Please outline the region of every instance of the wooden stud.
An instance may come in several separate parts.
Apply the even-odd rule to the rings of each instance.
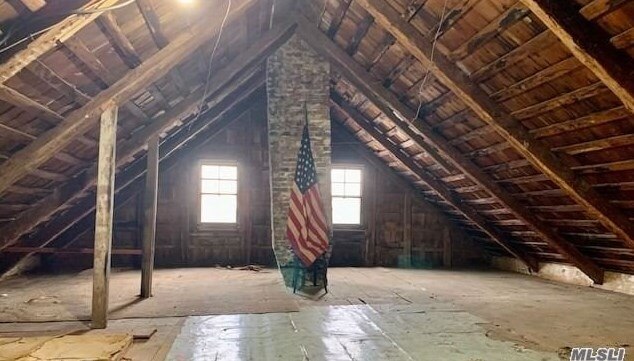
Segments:
[[[148,298],[152,296],[152,278],[154,265],[154,261],[156,238],[156,221],[157,213],[158,191],[159,157],[159,146],[160,138],[155,136],[148,141],[148,149],[146,157],[147,163],[146,182],[144,200],[144,214],[143,233],[142,237],[143,241],[142,247],[143,251],[142,266],[141,289],[140,294],[142,298]]]
[[[437,54],[431,62],[431,43],[426,38],[414,36],[416,29],[401,19],[398,13],[387,3],[381,0],[358,0],[375,18],[376,22],[382,26],[398,40],[404,48],[430,69],[437,78],[483,120],[491,126],[516,150],[563,189],[577,202],[583,205],[589,214],[601,221],[604,226],[621,237],[630,246],[634,249],[634,224],[618,209],[605,200],[586,180],[579,177],[569,168],[577,162],[570,157],[563,158],[551,152],[547,145],[538,140],[516,119],[509,114],[482,91],[478,84],[473,81],[458,67],[442,54]],[[634,76],[626,76],[618,79],[632,84],[634,90]],[[632,98],[632,110],[634,110],[634,98]],[[613,86],[605,84],[614,91]],[[544,3],[556,3],[544,0]],[[583,33],[590,33],[584,28]]]
[[[93,277],[92,307],[91,328],[107,328],[107,322],[109,287],[109,281],[113,228],[114,189],[115,181],[117,113],[118,109],[116,105],[110,104],[101,116],[98,165],[95,231]]]

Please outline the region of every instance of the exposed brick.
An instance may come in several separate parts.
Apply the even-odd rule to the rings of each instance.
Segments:
[[[289,242],[286,236],[286,224],[291,190],[303,126],[305,122],[304,109],[304,101],[307,105],[309,129],[311,137],[313,153],[318,173],[320,189],[322,193],[328,219],[331,219],[330,192],[331,132],[329,108],[329,92],[330,68],[329,63],[318,55],[302,40],[295,36],[269,58],[267,63],[268,125],[271,177],[272,223],[273,245],[278,265],[285,266],[291,261],[292,255]],[[284,274],[286,284],[290,284],[289,274]]]

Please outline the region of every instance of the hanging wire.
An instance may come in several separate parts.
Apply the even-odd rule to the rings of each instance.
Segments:
[[[437,43],[443,23],[447,19],[445,18],[448,0],[445,0],[444,2],[440,20],[435,34],[433,39],[430,57],[430,64],[427,68],[418,90],[419,104],[412,120],[412,122],[418,119],[421,110],[423,105],[423,101],[422,94],[424,86],[429,76],[431,71],[431,67],[435,66],[433,62]]]
[[[203,94],[201,98],[196,117],[189,123],[188,131],[190,130],[192,125],[199,120],[202,114],[205,103],[205,100],[208,94],[212,72],[212,66],[215,54],[219,45],[227,19],[231,9],[232,4],[232,0],[229,0],[228,3],[227,8],[220,27],[218,36],[217,37],[209,59],[205,84]]]
[[[98,14],[122,8],[134,3],[137,0],[128,0],[124,2],[104,8],[92,9],[78,9],[62,12],[47,14],[43,16],[37,16],[26,22],[17,22],[10,26],[5,35],[0,40],[0,45],[4,45],[9,41],[11,37],[21,29],[25,28],[36,22],[48,19],[66,16],[76,16]],[[56,26],[52,25],[43,29],[39,30],[24,37],[0,49],[0,53],[3,53],[27,41],[33,41],[39,35],[46,32]]]

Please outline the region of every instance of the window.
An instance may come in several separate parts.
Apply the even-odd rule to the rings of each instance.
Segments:
[[[361,223],[361,169],[347,168],[336,168],[331,170],[332,195],[333,224],[358,225]]]
[[[201,164],[200,209],[200,223],[236,223],[237,219],[237,166],[217,164]]]

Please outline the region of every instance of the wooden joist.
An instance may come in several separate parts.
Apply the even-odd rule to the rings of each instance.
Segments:
[[[585,19],[584,16],[591,19],[603,13],[595,10],[589,11],[595,7],[586,7],[579,9],[575,2],[540,0],[521,0],[561,41],[579,61],[594,73],[623,103],[630,112],[634,112],[634,72],[628,55],[615,49],[610,42],[608,34],[598,25]],[[596,1],[588,5],[604,3]],[[615,3],[624,1],[611,1],[608,3]]]
[[[77,136],[85,133],[93,127],[96,119],[106,106],[112,102],[118,105],[126,102],[138,92],[166,74],[168,70],[181,62],[217,33],[220,27],[221,18],[216,20],[200,22],[192,26],[192,31],[183,33],[166,47],[155,54],[138,67],[128,72],[125,76],[110,87],[100,93],[83,107],[73,112],[55,128],[47,132],[26,147],[16,153],[8,160],[0,166],[0,173],[4,175],[0,180],[0,195],[4,192],[8,187],[36,168],[65,147]],[[228,19],[230,23],[253,4],[253,0],[246,0],[234,5]]]
[[[252,73],[257,67],[263,61],[292,35],[294,27],[293,23],[283,23],[264,34],[260,40],[245,50],[224,69],[210,78],[209,99],[213,100],[206,106],[213,106],[244,85],[241,78]],[[48,197],[41,202],[39,206],[25,212],[14,222],[6,226],[0,230],[0,250],[14,243],[19,237],[50,217],[61,207],[74,199],[94,184],[96,169],[94,166],[70,182],[59,187]],[[153,120],[151,124],[137,132],[129,139],[125,141],[118,147],[117,156],[117,161],[119,165],[125,164],[127,160],[141,150],[152,136],[162,134],[168,129],[178,124],[181,120],[199,109],[202,96],[202,88],[175,106],[168,112]]]
[[[442,54],[437,54],[431,62],[432,45],[429,40],[415,35],[417,30],[401,19],[398,13],[387,3],[380,0],[357,0],[374,16],[375,21],[395,37],[403,47],[418,59],[424,66],[428,67],[435,76],[483,120],[495,129],[511,146],[560,187],[566,191],[576,202],[584,206],[588,213],[599,220],[606,228],[622,237],[627,244],[634,248],[634,226],[620,210],[610,204],[585,180],[577,176],[569,167],[576,165],[574,160],[568,157],[565,162],[558,156],[552,153],[548,146],[536,139],[523,125],[483,92],[481,88],[458,67]],[[634,82],[634,77],[630,76],[622,79],[623,81]],[[612,86],[608,85],[610,89],[614,90]],[[634,97],[632,103],[634,111]]]

